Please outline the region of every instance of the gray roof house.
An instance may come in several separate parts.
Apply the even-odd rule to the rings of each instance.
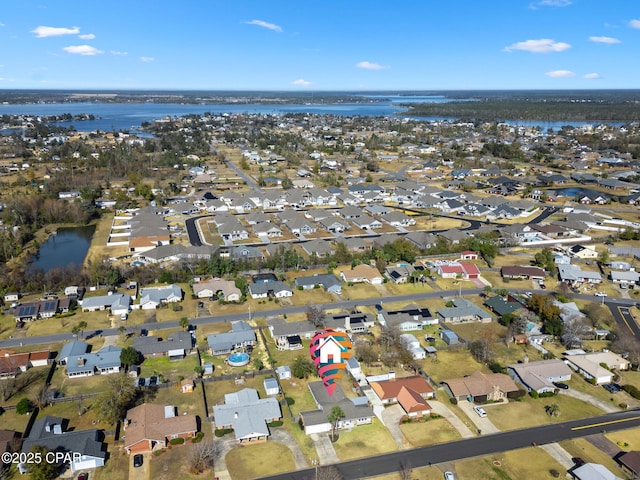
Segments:
[[[131,297],[127,294],[115,293],[116,294],[101,296],[84,298],[81,302],[82,311],[96,311],[110,309],[112,314],[117,315],[128,312],[132,301]]]
[[[291,288],[283,282],[279,281],[272,281],[268,282],[262,282],[249,284],[248,287],[249,293],[252,298],[267,298],[270,294],[278,298],[288,297],[292,296],[293,292]]]
[[[140,290],[140,308],[145,309],[154,309],[163,303],[170,303],[182,301],[183,295],[183,290],[178,286],[173,284],[165,287],[158,287],[144,288]]]
[[[479,307],[470,301],[464,298],[457,298],[453,300],[454,306],[438,310],[438,314],[444,322],[459,323],[477,321],[485,323],[489,322],[494,318],[491,314],[485,310]]]
[[[193,337],[189,332],[181,331],[171,333],[167,336],[166,340],[162,340],[158,337],[154,336],[134,337],[133,347],[146,357],[164,356],[168,356],[172,359],[177,359],[184,358],[187,353],[193,348]]]
[[[207,341],[212,354],[216,355],[229,353],[235,349],[255,345],[256,341],[256,335],[250,325],[243,321],[240,321],[232,323],[232,331],[226,333],[207,335]]]
[[[98,429],[64,431],[68,420],[58,417],[46,416],[35,421],[28,436],[24,441],[22,447],[22,453],[29,453],[34,445],[41,445],[51,451],[70,453],[69,469],[74,473],[81,470],[91,469],[104,466],[106,451],[100,438]],[[20,470],[28,471],[28,465],[21,465]]]
[[[333,254],[334,250],[330,242],[323,240],[318,239],[314,239],[304,243],[302,245],[303,250],[309,255],[315,254],[318,257],[323,258],[329,256]]]
[[[58,365],[66,365],[67,361],[70,356],[75,356],[87,353],[89,349],[89,345],[85,342],[74,340],[63,345],[58,355],[57,360]]]
[[[267,324],[272,337],[273,337],[278,349],[291,350],[302,348],[302,338],[310,339],[316,333],[316,328],[312,323],[307,320],[296,322],[287,322],[281,317],[272,317],[267,320]]]
[[[67,359],[66,367],[67,377],[79,377],[92,376],[96,374],[105,374],[118,373],[121,367],[120,354],[122,349],[114,346],[107,346],[94,353],[93,352],[76,355],[70,355]]]
[[[516,381],[520,383],[529,391],[535,391],[539,393],[553,392],[556,388],[553,382],[562,382],[570,379],[572,371],[566,363],[558,359],[551,359],[533,362],[527,362],[509,365],[508,370],[509,375]]]
[[[334,293],[341,294],[342,291],[341,286],[341,281],[333,274],[314,274],[313,276],[299,277],[295,279],[295,285],[304,289],[311,289],[317,287],[315,285],[324,287],[328,291]]]
[[[388,328],[395,328],[402,332],[410,331],[421,330],[428,325],[435,325],[439,322],[432,315],[427,307],[421,307],[412,303],[399,310],[389,311],[384,309],[379,312],[377,316],[378,321],[384,326]]]
[[[272,397],[260,399],[255,389],[246,388],[235,393],[225,394],[225,404],[213,406],[214,421],[217,429],[230,428],[234,430],[235,438],[241,443],[265,440],[269,437],[270,432],[267,424],[280,419],[282,415],[279,404],[276,398]]]
[[[339,420],[337,426],[338,429],[348,429],[359,425],[372,424],[374,416],[373,409],[368,403],[366,397],[347,398],[339,383],[336,387],[332,395],[329,395],[322,381],[308,382],[309,388],[318,408],[312,411],[300,412],[301,418],[304,428],[306,434],[329,432],[332,426],[327,417],[335,405],[339,406],[344,413],[344,417]]]

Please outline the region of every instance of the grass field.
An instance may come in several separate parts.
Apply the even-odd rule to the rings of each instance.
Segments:
[[[486,479],[509,480],[532,479],[549,479],[554,478],[550,472],[553,468],[559,472],[566,471],[560,464],[543,450],[536,447],[528,448],[501,453],[496,455],[464,460],[455,463],[455,473],[459,479]]]
[[[573,457],[579,457],[588,462],[601,464],[613,472],[619,471],[619,468],[616,462],[608,455],[584,438],[577,438],[572,440],[560,442],[560,445]],[[624,430],[615,433],[624,433]]]
[[[510,430],[558,423],[602,414],[602,410],[595,406],[564,395],[558,395],[553,397],[534,399],[527,396],[521,401],[512,401],[506,404],[494,405],[487,408],[487,412],[491,420],[499,430]],[[545,406],[555,404],[559,405],[560,416],[552,417],[546,413]]]
[[[367,456],[374,456],[380,454],[396,451],[397,447],[391,435],[383,424],[375,419],[373,424],[359,426],[354,428],[350,431],[340,431],[338,440],[334,444],[335,450],[340,460],[344,461]]]
[[[226,455],[225,460],[228,470],[233,480],[248,480],[259,477],[295,470],[295,465],[292,452],[285,446],[276,442],[269,441],[264,443],[234,448]]]
[[[421,422],[416,422],[401,424],[400,428],[403,434],[413,447],[418,447],[449,442],[462,438],[459,433],[445,418],[434,418]]]
[[[140,366],[140,376],[144,377],[148,377],[152,375],[161,375],[167,380],[171,382],[177,382],[179,376],[186,378],[191,378],[195,376],[194,368],[199,365],[198,355],[187,355],[183,360],[172,360],[167,356],[152,358],[146,358]]]
[[[435,382],[439,383],[447,379],[462,377],[466,375],[470,375],[479,370],[489,373],[487,368],[475,361],[467,349],[460,349],[458,350],[440,350],[437,354],[437,362],[428,359],[423,361],[423,369]]]

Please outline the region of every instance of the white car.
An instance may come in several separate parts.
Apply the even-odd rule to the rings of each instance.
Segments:
[[[595,294],[593,295],[600,297],[607,297],[607,294],[604,292],[595,292]]]
[[[478,415],[479,416],[482,418],[486,417],[487,415],[486,410],[485,412],[484,408],[478,406],[474,406],[473,409]]]
[[[456,480],[453,472],[448,471],[444,473],[444,476],[445,480]]]

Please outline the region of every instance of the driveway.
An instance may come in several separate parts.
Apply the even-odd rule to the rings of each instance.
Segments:
[[[271,435],[269,441],[273,441],[278,442],[288,447],[292,452],[297,470],[309,468],[309,466],[299,446],[289,431],[283,428],[270,428]]]
[[[400,420],[405,414],[403,409],[398,403],[387,407],[383,407],[383,411],[381,413],[381,419],[383,423],[392,436],[399,449],[409,449],[411,446],[404,436],[400,428]]]
[[[500,430],[490,421],[491,413],[491,404],[483,405],[481,406],[487,411],[487,416],[483,418],[478,415],[473,409],[474,405],[472,402],[464,401],[460,401],[458,405],[474,424],[482,435],[496,433]]]
[[[594,397],[586,393],[571,389],[564,390],[560,389],[558,394],[569,396],[591,404],[596,406],[602,410],[607,413],[611,413],[621,411],[618,407],[607,402]]]
[[[134,455],[129,455],[129,474],[128,476],[129,480],[150,480],[150,461],[151,461],[149,453],[143,453],[143,462],[142,466],[135,468],[133,465],[133,459]]]
[[[339,458],[338,458],[332,443],[329,437],[329,434],[324,433],[322,434],[312,434],[310,435],[314,443],[320,466],[321,465],[326,465],[340,462]]]
[[[439,401],[430,399],[428,402],[432,407],[433,413],[440,415],[456,428],[463,438],[475,437],[475,435],[467,425],[459,418],[443,403]]]

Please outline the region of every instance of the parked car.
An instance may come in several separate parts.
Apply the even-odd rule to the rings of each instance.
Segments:
[[[623,390],[621,386],[615,383],[610,383],[606,384],[603,384],[603,388],[609,392],[610,393],[614,394],[618,393]]]
[[[158,377],[156,376],[151,376],[149,379],[149,385],[152,386],[156,385],[158,382]]]
[[[560,382],[553,382],[553,385],[558,388],[560,389],[564,389],[565,390],[569,389],[569,387],[567,384]]]
[[[448,471],[444,473],[444,476],[445,480],[456,480],[453,472]]]
[[[478,406],[474,406],[473,409],[478,415],[479,416],[482,418],[486,417],[487,415],[486,411],[482,407]]]
[[[133,458],[133,464],[134,468],[137,468],[142,466],[143,464],[143,455],[141,454],[135,454]]]
[[[585,462],[582,458],[578,457],[574,457],[571,460],[577,467],[581,466],[585,464]]]
[[[136,384],[139,387],[144,387],[146,383],[146,382],[145,378],[138,378]]]
[[[600,297],[607,297],[607,294],[604,292],[595,292],[594,295]]]
[[[122,313],[120,317],[121,320],[123,321],[127,320],[128,316],[128,313]]]
[[[77,480],[88,480],[88,473],[84,472],[78,475]]]
[[[544,283],[540,283],[539,285],[541,289],[544,289],[542,290],[546,289],[546,285]]]

